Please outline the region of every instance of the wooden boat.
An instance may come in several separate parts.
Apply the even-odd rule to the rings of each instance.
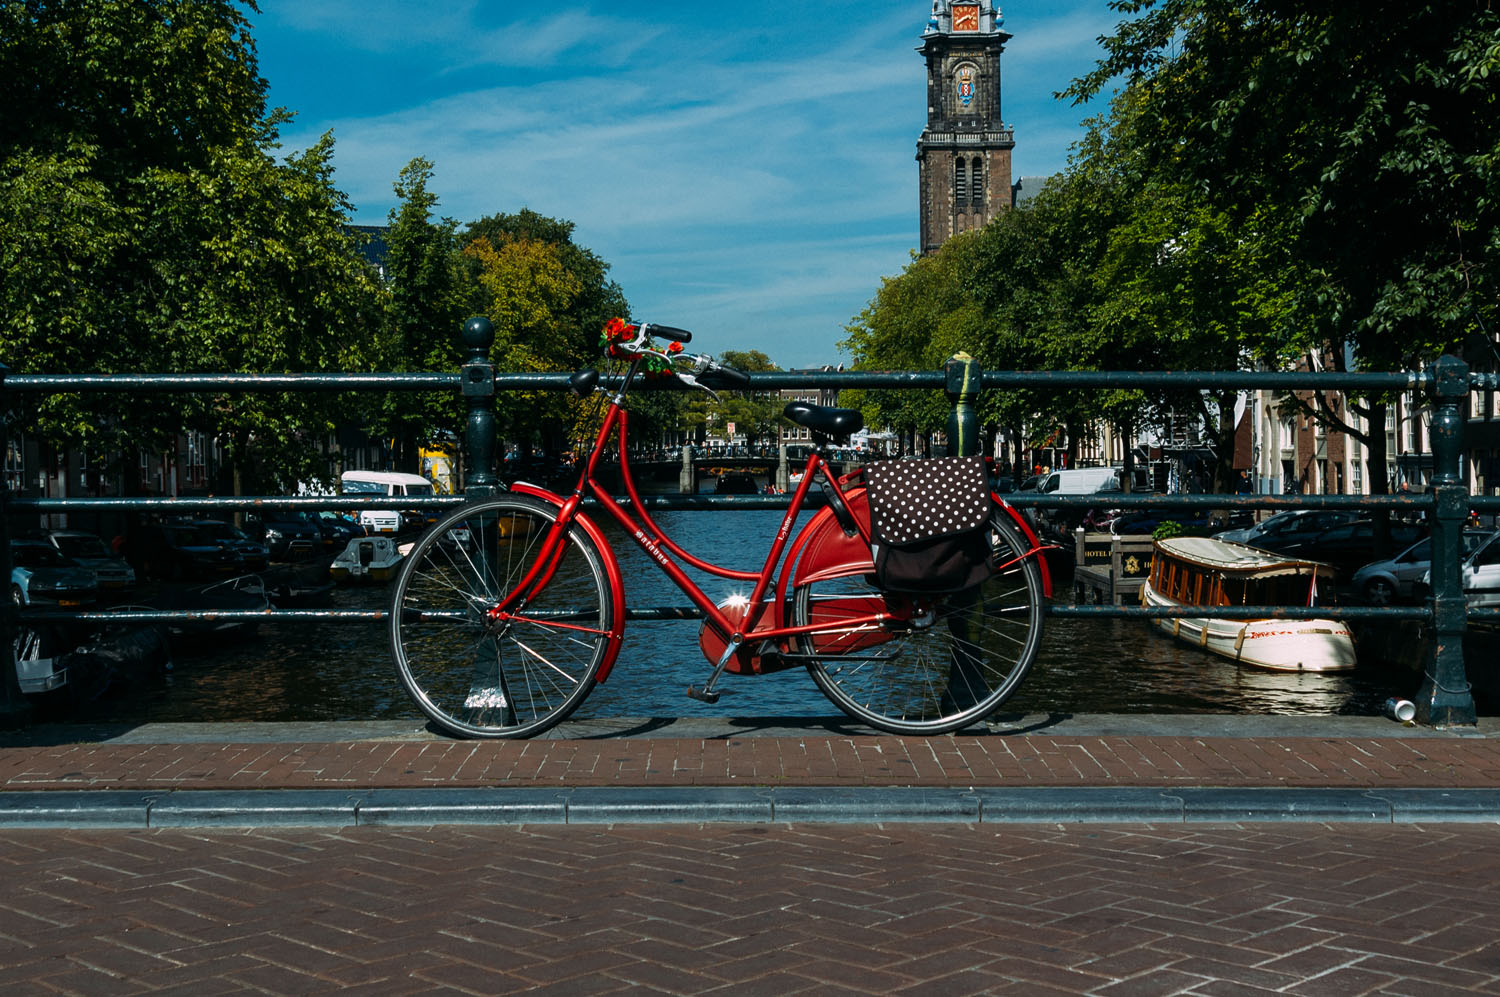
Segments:
[[[1149,578],[1141,590],[1141,605],[1152,607],[1317,606],[1319,590],[1329,595],[1334,592],[1333,567],[1319,562],[1293,559],[1241,544],[1198,537],[1177,537],[1155,541]],[[1150,622],[1178,639],[1248,666],[1270,670],[1328,672],[1349,670],[1355,667],[1355,648],[1349,626],[1337,620],[1162,618]]]
[[[393,538],[386,536],[371,536],[352,539],[343,552],[331,562],[328,573],[337,582],[388,582],[394,578],[404,555]]]

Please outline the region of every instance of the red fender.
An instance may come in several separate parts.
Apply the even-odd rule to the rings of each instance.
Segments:
[[[604,658],[595,679],[602,683],[607,679],[620,650],[625,622],[625,602],[623,577],[612,548],[597,524],[580,510],[575,513],[574,521],[595,544],[600,554],[610,591],[613,624],[609,634]],[[530,484],[518,481],[510,485],[510,492],[531,497],[560,508],[565,500],[557,494]]]
[[[787,559],[779,587],[779,604],[786,606],[795,587],[824,579],[874,573],[868,542],[862,536],[847,537],[829,505],[817,511],[797,536]],[[844,491],[846,503],[857,522],[868,522],[868,508],[863,487]]]
[[[1030,546],[1028,554],[1036,559],[1041,575],[1044,596],[1050,598],[1054,592],[1047,559],[1042,552],[1052,546],[1042,543],[1028,522],[1015,507],[1011,506],[996,494],[992,493],[992,501],[1003,509],[1010,517]]]

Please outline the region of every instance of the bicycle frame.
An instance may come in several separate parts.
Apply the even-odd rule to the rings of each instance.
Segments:
[[[602,536],[580,507],[585,498],[592,496],[703,614],[705,625],[719,640],[702,640],[705,654],[711,662],[723,641],[713,678],[724,671],[759,673],[797,664],[794,660],[764,667],[759,653],[739,653],[749,639],[762,648],[768,641],[784,648],[787,641],[798,636],[870,628],[875,632],[920,610],[920,599],[892,600],[898,612],[878,611],[841,617],[836,624],[787,625],[793,567],[820,545],[812,543],[821,522],[825,534],[833,511],[824,510],[803,528],[784,567],[782,561],[795,523],[815,478],[821,475],[833,508],[863,505],[844,486],[862,474],[857,470],[840,478],[833,475],[820,449],[814,447],[761,568],[753,572],[723,567],[694,556],[678,545],[652,520],[634,482],[628,459],[628,414],[622,403],[640,364],[635,361],[612,399],[575,489],[568,497],[519,481],[510,490],[554,504],[560,510],[530,571],[488,615],[497,622],[520,617],[532,594],[544,588],[556,572],[566,530],[577,521],[597,540]],[[834,531],[839,549],[821,560],[835,565],[831,571],[873,570],[867,518],[847,515]],[[754,583],[751,593],[726,613],[685,571],[674,557],[691,567],[727,579]],[[639,520],[596,481],[596,470],[609,440],[618,433],[622,481],[626,495]],[[598,544],[611,582],[620,597],[624,581],[609,545]],[[1022,530],[1032,548],[1023,557],[1036,556],[1044,547],[1017,511],[1001,502]],[[766,598],[779,565],[783,567],[776,598]],[[1038,557],[1046,593],[1050,595],[1051,583],[1045,560]],[[617,646],[625,621],[620,618],[610,636]],[[605,681],[614,661],[613,653],[597,675]],[[856,531],[849,536],[845,523]]]

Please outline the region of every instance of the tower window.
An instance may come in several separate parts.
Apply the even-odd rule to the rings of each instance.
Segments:
[[[969,200],[968,187],[968,173],[966,161],[959,157],[954,164],[954,197],[955,203],[961,211]]]
[[[976,208],[982,207],[984,203],[984,193],[985,189],[983,160],[977,157],[972,160],[970,192],[972,203]]]

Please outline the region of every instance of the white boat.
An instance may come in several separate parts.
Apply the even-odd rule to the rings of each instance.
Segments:
[[[1241,544],[1199,537],[1177,537],[1155,541],[1149,578],[1140,591],[1143,607],[1317,606],[1319,591],[1333,593],[1333,567],[1319,562],[1293,559]],[[1278,671],[1334,672],[1354,669],[1356,659],[1352,635],[1346,623],[1331,619],[1261,619],[1161,618],[1150,622],[1174,637],[1247,666]]]
[[[330,563],[329,574],[336,582],[388,582],[394,578],[405,553],[390,536],[371,536],[352,539],[343,551]]]

